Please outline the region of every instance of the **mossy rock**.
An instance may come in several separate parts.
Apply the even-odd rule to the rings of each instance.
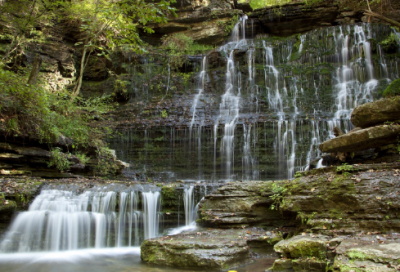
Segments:
[[[400,79],[396,79],[384,90],[383,95],[384,97],[388,97],[399,96],[400,94]]]
[[[277,259],[276,261],[275,259],[273,266],[270,268],[265,271],[267,272],[289,272],[293,271],[292,260],[288,259]]]
[[[278,243],[274,246],[274,250],[279,253],[286,257],[291,258],[295,258],[314,257],[320,259],[325,259],[327,256],[327,247],[326,243],[329,241],[328,237],[321,235],[316,235],[312,236],[308,235],[302,235],[296,236],[291,238],[287,240],[284,240]]]

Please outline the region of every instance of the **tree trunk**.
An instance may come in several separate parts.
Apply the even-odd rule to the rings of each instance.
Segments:
[[[82,83],[84,70],[85,68],[85,60],[87,51],[87,47],[85,45],[84,48],[82,55],[81,61],[80,70],[76,85],[72,94],[74,96],[72,97],[76,97],[78,95],[79,95]]]
[[[34,59],[32,68],[30,73],[29,78],[27,83],[31,85],[35,85],[37,81],[37,78],[39,74],[42,62],[40,55],[36,55]]]

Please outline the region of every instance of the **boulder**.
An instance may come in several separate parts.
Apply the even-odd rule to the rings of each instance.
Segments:
[[[400,125],[381,125],[383,126],[378,126],[359,130],[347,133],[336,138],[331,139],[322,143],[318,148],[323,152],[331,153],[336,152],[351,152],[363,150],[370,148],[383,146],[388,144],[397,142],[397,138],[400,133]]]
[[[351,121],[355,126],[363,128],[369,127],[374,125],[383,123],[389,121],[395,121],[400,119],[400,96],[394,96],[396,97],[386,98],[377,101],[364,104],[359,106],[354,109],[351,115]]]
[[[321,235],[299,235],[286,240],[282,240],[274,246],[274,250],[278,253],[282,254],[284,257],[291,258],[295,259],[305,257],[315,257],[321,259],[325,259],[327,256],[327,242],[329,241],[329,237]]]

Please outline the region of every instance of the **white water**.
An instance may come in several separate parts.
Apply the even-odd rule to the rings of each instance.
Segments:
[[[159,201],[160,193],[158,192],[142,192],[144,207],[143,217],[144,227],[144,235],[145,239],[153,238],[157,236],[158,236],[159,222],[159,216],[158,212],[160,211],[160,205]]]
[[[120,192],[119,197],[116,192],[87,191],[81,194],[77,194],[71,191],[55,190],[44,190],[35,199],[30,206],[28,211],[19,213],[11,225],[0,245],[0,252],[24,252],[76,250],[86,248],[120,247],[138,245],[141,240],[139,233],[140,223],[143,218],[145,237],[149,238],[158,236],[158,224],[159,192],[151,192],[143,193],[144,213],[138,210],[137,204],[138,196],[137,192]],[[117,211],[117,198],[119,203],[119,211]]]
[[[220,48],[220,49],[226,57],[227,64],[226,69],[226,75],[225,92],[221,99],[220,108],[220,113],[214,126],[215,138],[219,122],[224,123],[224,135],[222,139],[221,150],[221,154],[223,155],[225,164],[224,166],[226,177],[228,180],[233,178],[232,175],[234,171],[233,167],[234,163],[235,135],[235,130],[238,119],[239,118],[241,95],[240,89],[242,84],[241,79],[241,73],[236,70],[234,56],[234,50],[240,46],[246,45],[245,34],[245,27],[247,19],[247,16],[242,17],[240,22],[235,25],[232,35],[232,41]],[[240,29],[242,32],[242,39],[240,39]],[[216,139],[214,149],[216,150]]]
[[[194,198],[194,186],[190,186],[189,188],[185,188],[184,191],[184,199],[185,219],[185,226],[188,226],[195,222],[197,213],[197,210],[195,209]]]

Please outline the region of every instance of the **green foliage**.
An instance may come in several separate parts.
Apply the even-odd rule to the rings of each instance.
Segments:
[[[50,167],[55,166],[58,170],[62,172],[68,169],[70,165],[70,163],[68,159],[68,155],[64,154],[61,150],[60,148],[56,148],[51,151],[51,157],[47,167]]]
[[[15,57],[23,53],[28,43],[40,43],[44,41],[44,36],[42,32],[36,29],[40,22],[41,26],[51,25],[56,15],[55,11],[59,10],[64,3],[64,1],[58,0],[43,0],[39,1],[25,0],[20,0],[16,1],[3,1],[2,5],[0,5],[0,20],[7,22],[6,28],[3,35],[3,38],[8,38],[10,41],[5,53],[2,58],[3,61],[9,61],[11,57]]]
[[[396,79],[384,90],[383,95],[384,97],[388,97],[399,96],[400,94],[400,79]]]
[[[23,72],[15,73],[0,69],[0,87],[2,91],[0,94],[0,130],[3,129],[7,135],[14,136],[16,135],[34,138],[42,142],[51,144],[57,140],[62,135],[73,140],[75,147],[89,147],[94,139],[99,139],[108,131],[105,129],[96,129],[88,126],[88,121],[96,114],[101,114],[107,112],[110,107],[109,100],[100,98],[92,99],[91,100],[77,99],[75,103],[71,103],[68,92],[61,92],[57,94],[46,91],[43,85],[39,84],[34,86],[26,84],[27,76]]]
[[[297,171],[294,176],[295,178],[299,178],[303,176],[304,174],[304,172]]]
[[[349,172],[353,171],[353,166],[351,165],[347,165],[349,164],[346,163],[342,164],[342,166],[338,166],[336,169],[336,172]]]
[[[225,28],[224,28],[226,35],[229,35],[232,31],[239,19],[238,15],[233,16],[225,25]]]
[[[95,168],[96,173],[100,174],[101,175],[111,174],[115,174],[117,169],[117,167],[115,163],[115,157],[110,149],[105,146],[103,142],[99,142],[97,146],[96,155],[98,162]]]
[[[75,153],[75,156],[79,159],[81,163],[85,165],[90,161],[90,157],[87,157],[86,154],[85,154],[78,152],[79,153]]]
[[[317,214],[317,212],[313,212],[312,214],[306,214],[302,212],[298,212],[297,217],[297,219],[301,219],[302,224],[309,224],[310,220],[312,220]]]
[[[396,52],[398,48],[398,44],[400,41],[398,41],[399,38],[393,33],[391,33],[386,39],[380,42],[380,44],[384,51],[391,53],[395,53]]]
[[[189,37],[182,33],[175,33],[171,35],[167,35],[162,38],[162,44],[160,48],[163,52],[164,55],[166,50],[168,52],[169,60],[169,64],[171,68],[177,70],[176,68],[181,67],[188,59],[189,55],[203,54],[213,49],[212,46],[195,43],[191,37]]]
[[[162,47],[161,45],[162,50],[168,50],[168,53],[175,56],[176,55],[180,56],[185,55],[192,55],[202,53],[204,53],[213,49],[213,47],[209,45],[204,45],[195,43],[191,37],[189,37],[182,33],[175,33],[171,35],[167,35],[162,38]]]
[[[168,116],[167,111],[166,110],[162,110],[161,113],[161,117],[163,118],[167,118]]]
[[[270,6],[281,5],[292,2],[292,0],[250,0],[249,2],[251,7],[254,9],[262,8],[265,7]],[[246,0],[241,0],[243,1],[238,1],[241,2],[246,2]]]
[[[272,183],[272,191],[273,195],[269,197],[273,200],[273,203],[270,208],[273,210],[278,210],[279,208],[283,203],[283,196],[284,194],[288,189],[284,187],[285,186],[281,183],[276,182]]]

